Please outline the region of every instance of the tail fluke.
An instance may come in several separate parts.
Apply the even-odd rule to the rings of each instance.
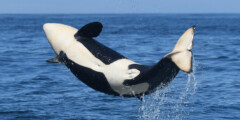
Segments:
[[[192,51],[193,45],[193,41],[195,26],[189,28],[180,38],[174,48],[173,51],[168,54],[155,65],[151,67],[145,67],[147,66],[138,67],[142,69],[143,70],[140,71],[145,73],[133,79],[129,80],[125,80],[123,83],[124,85],[129,86],[138,84],[146,82],[151,84],[150,85],[149,90],[154,90],[157,86],[161,85],[161,87],[165,86],[166,85],[176,76],[179,71],[179,69],[187,73],[193,72],[192,71],[192,57],[193,55],[191,49]],[[131,66],[128,67],[131,68]],[[146,93],[144,94],[149,94],[147,93]]]
[[[196,26],[193,26],[187,30],[179,39],[174,48],[172,52],[166,55],[166,57],[170,58],[179,68],[180,69],[185,72],[188,73],[192,72],[192,55],[193,57],[192,51],[191,51],[193,47],[193,43],[194,33]]]

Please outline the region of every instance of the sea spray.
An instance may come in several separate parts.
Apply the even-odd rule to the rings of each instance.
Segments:
[[[180,80],[180,83],[176,83],[170,84],[166,87],[162,89],[158,88],[155,92],[149,95],[145,96],[143,96],[143,100],[142,105],[139,109],[139,111],[142,115],[138,117],[141,119],[148,120],[155,120],[157,119],[164,120],[168,119],[173,120],[185,119],[185,117],[195,110],[192,101],[192,99],[195,94],[197,87],[197,83],[196,79],[195,74],[196,67],[197,65],[195,61],[193,61],[193,72],[187,75],[182,75],[185,77],[180,78],[176,78],[175,82],[176,81]],[[181,83],[181,81],[186,81],[185,83]]]

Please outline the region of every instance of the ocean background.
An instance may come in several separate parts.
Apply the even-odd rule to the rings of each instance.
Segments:
[[[39,14],[35,15],[27,14],[0,14],[0,120],[41,120],[45,119],[60,120],[60,119],[69,120],[77,119],[82,120],[104,120],[108,119],[115,120],[150,120],[154,119],[165,120],[196,120],[200,119],[209,120],[240,120],[240,114],[240,14],[72,14],[68,15],[60,14]],[[142,64],[152,65],[157,62],[165,55],[172,50],[176,42],[183,32],[193,25],[197,25],[194,41],[194,72],[189,75],[181,71],[177,76],[166,88],[157,90],[155,93],[145,96],[143,102],[135,98],[130,98],[116,97],[104,94],[94,90],[88,87],[80,81],[62,64],[48,63],[45,61],[56,56],[48,42],[42,28],[43,24],[50,22],[67,24],[78,28],[92,21],[100,21],[103,25],[103,31],[96,40],[113,49],[119,52],[130,59]]]

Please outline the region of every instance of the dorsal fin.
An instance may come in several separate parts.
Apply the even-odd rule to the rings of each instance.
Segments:
[[[82,37],[97,37],[101,32],[103,27],[101,23],[99,22],[91,22],[93,23],[89,23],[84,26],[80,29],[78,31],[74,36],[77,37],[81,36]]]

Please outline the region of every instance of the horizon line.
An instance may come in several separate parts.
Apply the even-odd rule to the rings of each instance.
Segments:
[[[35,15],[42,14],[49,14],[49,15],[53,14],[57,15],[55,14],[66,14],[64,15],[70,14],[68,15],[73,14],[240,14],[240,12],[216,12],[208,13],[204,12],[194,13],[172,13],[174,12],[166,13],[158,13],[150,12],[136,13],[126,13],[128,12],[124,13],[125,12],[121,13],[109,13],[105,12],[107,13],[0,13],[0,15],[2,14],[6,14],[4,15],[9,14],[30,14],[28,15],[32,14],[30,15],[37,14]]]

